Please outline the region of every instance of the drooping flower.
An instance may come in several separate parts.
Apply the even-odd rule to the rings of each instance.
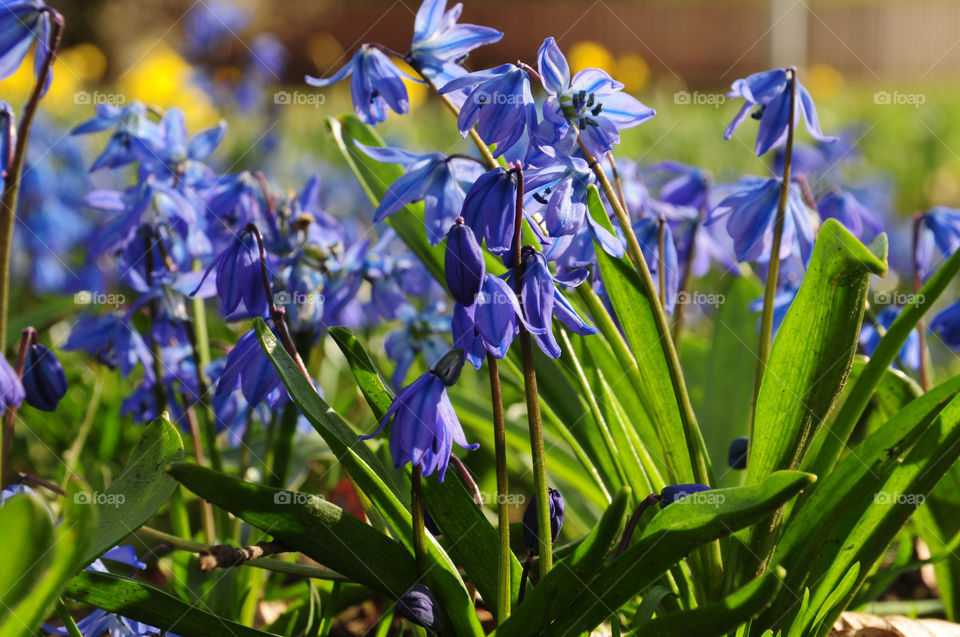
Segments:
[[[446,10],[447,0],[424,0],[416,14],[413,39],[410,47],[409,56],[414,66],[436,85],[441,86],[450,80],[466,73],[460,65],[472,50],[481,46],[499,41],[503,37],[503,33],[490,27],[457,23],[463,8],[461,2]]]
[[[12,366],[7,361],[5,357],[0,356],[0,406],[4,409],[12,407],[19,408],[25,397],[25,391],[21,380]]]
[[[522,256],[522,269],[520,298],[527,323],[534,329],[533,334],[541,350],[552,358],[559,358],[561,351],[553,333],[552,319],[557,318],[572,332],[583,335],[591,335],[596,333],[596,328],[588,325],[577,313],[557,287],[558,283],[568,287],[574,287],[584,281],[587,274],[585,270],[576,271],[565,277],[557,278],[550,271],[543,254],[529,247],[525,247]]]
[[[502,254],[511,250],[515,228],[517,184],[513,175],[501,166],[482,174],[470,188],[465,197],[461,214],[466,224],[470,226],[478,239],[485,240],[487,249],[496,254]]]
[[[676,304],[679,287],[679,277],[680,273],[677,250],[669,224],[656,218],[647,217],[634,222],[633,229],[645,260],[655,281],[659,280],[661,261],[663,266],[664,280],[665,305],[668,312],[672,313]],[[661,226],[664,235],[663,240],[664,247],[662,259],[660,253],[660,238]]]
[[[748,437],[737,437],[731,443],[728,450],[728,455],[727,462],[729,467],[733,469],[740,470],[746,469],[747,465],[748,447]]]
[[[659,504],[661,508],[665,508],[669,505],[688,496],[698,493],[711,490],[711,487],[695,483],[689,483],[691,484],[672,485],[667,486],[661,491],[660,496]]]
[[[409,109],[409,99],[404,79],[412,79],[397,67],[384,52],[375,46],[365,43],[354,55],[352,59],[332,76],[325,79],[306,76],[306,82],[312,86],[323,87],[331,85],[351,76],[351,95],[356,114],[363,122],[374,126],[386,120],[388,108],[399,114],[406,114]]]
[[[817,204],[818,209],[821,219],[834,218],[841,222],[850,232],[866,243],[870,241],[883,231],[883,224],[880,219],[858,201],[856,197],[849,191],[838,188],[833,188],[821,197]]]
[[[451,294],[457,302],[463,305],[472,305],[481,287],[485,272],[485,264],[482,251],[471,228],[464,224],[463,218],[459,218],[450,228],[447,238],[444,267],[446,281]]]
[[[952,304],[937,314],[931,322],[929,328],[930,331],[938,336],[942,342],[950,348],[955,350],[960,348],[960,301]]]
[[[770,71],[756,73],[744,79],[739,79],[734,82],[727,96],[731,98],[741,98],[745,100],[744,105],[724,132],[724,138],[729,140],[737,127],[743,122],[753,109],[752,117],[760,121],[757,136],[755,150],[758,157],[772,148],[779,147],[786,142],[790,122],[791,98],[791,74],[796,72],[786,69],[775,69]],[[796,93],[797,102],[794,111],[794,127],[798,123],[802,115],[808,131],[815,139],[826,142],[833,142],[835,138],[824,135],[820,129],[814,103],[809,93],[798,81],[793,80],[797,82]]]
[[[707,206],[712,177],[709,171],[670,160],[661,162],[650,167],[650,171],[660,171],[677,175],[662,185],[659,195],[661,201],[675,206],[686,207],[699,211]]]
[[[712,212],[708,224],[712,224],[726,217],[726,229],[734,241],[734,249],[739,262],[767,262],[771,254],[779,197],[782,181],[776,178],[764,179],[751,177],[741,180],[742,187],[721,201]],[[789,188],[779,258],[784,260],[797,248],[805,262],[808,260],[813,248],[814,232],[808,210],[797,185],[792,183]]]
[[[522,521],[523,539],[525,545],[533,552],[537,552],[539,548],[538,504],[536,500],[532,500],[527,506],[524,512]],[[550,515],[550,521],[551,543],[555,543],[560,533],[565,517],[565,500],[559,491],[553,488],[548,488],[548,496]]]
[[[266,399],[270,405],[275,407],[286,399],[287,395],[279,375],[268,357],[261,347],[259,340],[255,331],[251,329],[241,337],[229,353],[215,391],[215,396],[223,396],[239,387],[249,405],[255,406]]]
[[[397,468],[409,463],[420,468],[425,477],[436,472],[442,483],[450,460],[453,442],[468,450],[476,449],[479,445],[467,442],[460,423],[447,394],[446,388],[455,384],[464,361],[464,351],[454,348],[437,365],[398,393],[376,431],[360,438],[368,439],[377,435],[392,420],[392,428],[390,438],[390,451]]]
[[[124,377],[128,376],[138,363],[142,365],[147,378],[153,379],[152,362],[153,358],[150,350],[143,338],[129,323],[128,317],[122,317],[115,314],[108,314],[98,317],[82,316],[74,326],[67,341],[62,348],[66,350],[83,350],[94,356],[97,360],[111,368],[119,368]]]
[[[28,348],[22,381],[25,392],[26,402],[33,407],[45,411],[55,411],[58,404],[67,391],[67,382],[64,369],[54,354],[45,345],[34,343]]]
[[[387,356],[397,364],[391,379],[392,384],[397,388],[402,385],[417,355],[422,354],[425,363],[429,366],[436,364],[449,349],[448,338],[450,327],[450,316],[441,314],[443,306],[439,303],[419,311],[407,301],[403,300],[395,312],[396,318],[402,322],[401,326],[387,333],[384,343]],[[397,298],[403,298],[402,294],[398,293]]]
[[[397,613],[412,623],[434,631],[438,630],[440,614],[436,601],[427,587],[422,584],[415,584],[412,588],[403,594],[398,601],[396,607]]]
[[[239,318],[258,317],[266,316],[269,306],[269,302],[264,284],[258,242],[251,232],[244,232],[232,242],[207,269],[196,289],[190,295],[195,295],[202,287],[206,278],[211,272],[216,271],[216,289],[220,302],[222,311],[228,320]]]
[[[484,276],[480,290],[474,303],[470,305],[457,304],[454,310],[452,326],[454,346],[466,350],[468,360],[476,369],[480,369],[485,355],[489,353],[499,359],[504,359],[512,342],[518,331],[519,322],[523,322],[529,331],[536,334],[544,332],[543,328],[535,328],[524,320],[519,302],[512,288],[501,278],[488,273]]]
[[[895,368],[899,363],[908,368],[914,370],[919,369],[921,364],[921,354],[919,338],[916,331],[911,331],[903,345],[898,356],[898,363],[893,364]],[[881,331],[871,322],[865,321],[860,331],[859,342],[865,354],[870,357],[882,339]],[[895,306],[888,306],[876,317],[876,322],[884,331],[889,328],[902,310]],[[945,326],[941,325],[941,329]]]
[[[533,132],[537,129],[536,108],[526,71],[513,64],[505,64],[495,68],[467,74],[452,80],[439,89],[439,94],[446,94],[456,90],[470,88],[458,118],[458,127],[464,137],[475,124],[482,140],[490,145],[496,145],[495,156],[501,155],[519,141],[526,130]]]
[[[574,127],[586,147],[594,157],[600,157],[620,142],[619,131],[637,126],[652,118],[656,112],[622,90],[625,86],[611,77],[602,69],[590,68],[581,70],[571,79],[569,66],[553,37],[547,37],[538,51],[538,66],[543,86],[549,95],[543,107],[544,119],[560,126],[557,132],[561,137],[568,125]]]
[[[935,265],[934,256],[935,247],[946,258],[952,255],[960,246],[960,210],[939,206],[931,209],[921,216],[916,254],[916,263],[924,277],[928,275]]]
[[[424,222],[429,242],[434,246],[444,239],[447,230],[459,214],[464,202],[464,193],[452,165],[456,160],[441,153],[416,154],[399,148],[367,146],[354,142],[362,151],[379,162],[403,164],[405,173],[389,186],[375,212],[374,221],[379,222],[399,211],[406,205],[420,200],[424,200]]]
[[[6,0],[0,4],[0,62],[0,79],[5,79],[15,73],[19,68],[34,42],[36,42],[34,57],[34,74],[38,80],[46,58],[50,55],[49,44],[52,20],[62,21],[62,17],[41,0]],[[47,75],[46,82],[42,90],[45,94],[53,73]]]

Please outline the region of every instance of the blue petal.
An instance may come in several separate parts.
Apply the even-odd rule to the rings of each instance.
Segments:
[[[560,95],[566,90],[570,83],[570,71],[568,63],[556,43],[554,37],[548,37],[543,42],[538,52],[538,67],[541,77],[541,82],[548,93],[554,95]]]

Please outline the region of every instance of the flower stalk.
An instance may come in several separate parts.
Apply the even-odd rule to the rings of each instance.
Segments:
[[[411,492],[411,499],[413,534],[413,545],[418,574],[421,578],[425,573],[425,530],[422,489],[422,471],[419,465],[414,465],[412,469]]]
[[[496,358],[488,353],[486,357],[490,382],[494,427],[494,436],[496,471],[497,493],[498,530],[499,538],[497,612],[497,619],[501,624],[509,617],[511,606],[511,557],[509,508],[507,495],[509,491],[506,453],[505,430],[500,379]]]
[[[930,360],[927,352],[924,320],[921,317],[917,322],[918,345],[920,352],[920,385],[924,392],[929,391],[931,381]],[[913,277],[914,293],[918,294],[923,286],[919,256],[919,244],[920,232],[923,216],[921,212],[914,215],[912,248],[913,256]]]

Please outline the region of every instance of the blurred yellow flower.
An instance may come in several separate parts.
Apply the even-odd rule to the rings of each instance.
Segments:
[[[830,99],[838,94],[842,89],[844,85],[844,79],[841,73],[835,68],[827,64],[816,64],[811,66],[801,78],[803,86],[807,88],[815,99],[821,100],[826,99]]]
[[[188,63],[169,47],[161,43],[148,50],[144,55],[120,80],[118,88],[128,101],[137,100],[166,109],[175,105],[183,110],[188,128],[194,130],[208,127],[216,124],[219,117],[207,94],[191,82],[191,68]]]
[[[424,102],[428,95],[429,91],[428,86],[423,83],[414,81],[404,78],[404,84],[408,93],[410,108],[412,110]],[[397,58],[390,58],[400,69],[411,77],[420,78],[419,74],[409,65],[405,62]]]
[[[617,59],[611,73],[614,78],[625,85],[625,89],[629,92],[636,92],[645,88],[649,82],[650,76],[650,68],[641,56],[634,54],[627,54]]]
[[[614,61],[613,57],[607,49],[602,45],[596,42],[590,41],[582,41],[573,45],[570,49],[567,57],[572,73],[588,68],[612,69],[614,65]]]

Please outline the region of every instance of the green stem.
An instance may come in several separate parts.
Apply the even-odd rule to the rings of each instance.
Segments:
[[[685,321],[685,311],[691,275],[696,255],[696,240],[701,227],[706,220],[709,204],[709,194],[712,181],[710,177],[705,177],[705,187],[702,201],[698,215],[689,232],[686,257],[679,288],[678,299],[683,302],[677,302],[674,313],[673,341],[679,344]]]
[[[788,131],[785,150],[782,180],[774,228],[772,245],[769,258],[762,313],[758,348],[749,436],[750,440],[755,440],[755,420],[756,404],[770,351],[773,332],[774,306],[779,273],[781,245],[791,178],[792,152],[794,136],[794,119],[796,114],[797,90],[796,68],[789,69],[791,99],[789,112]]]
[[[58,598],[56,608],[57,614],[63,624],[65,629],[70,637],[83,637],[83,636],[65,605],[62,598]]]
[[[21,176],[26,157],[27,143],[32,122],[40,101],[45,83],[51,72],[51,68],[60,46],[64,24],[63,17],[56,11],[48,7],[43,9],[50,13],[49,53],[44,61],[26,106],[18,129],[12,158],[4,179],[4,185],[0,201],[0,352],[5,351],[7,331],[10,291],[10,270],[12,251],[12,246]]]
[[[509,617],[511,609],[511,556],[508,496],[509,491],[506,452],[505,429],[500,379],[497,361],[489,352],[487,358],[493,413],[496,469],[498,526],[499,542],[498,568],[497,619],[498,623],[502,623]]]
[[[926,345],[926,336],[922,317],[917,323],[918,344],[920,352],[920,385],[924,392],[929,391],[932,377],[930,363]],[[923,284],[920,265],[918,258],[919,239],[922,220],[922,214],[918,213],[914,215],[913,232],[913,260],[914,272],[913,281],[915,294],[919,294]]]
[[[413,534],[413,545],[418,574],[422,578],[425,574],[425,545],[426,541],[423,508],[422,483],[422,472],[419,465],[414,465],[411,483],[411,499]]]

